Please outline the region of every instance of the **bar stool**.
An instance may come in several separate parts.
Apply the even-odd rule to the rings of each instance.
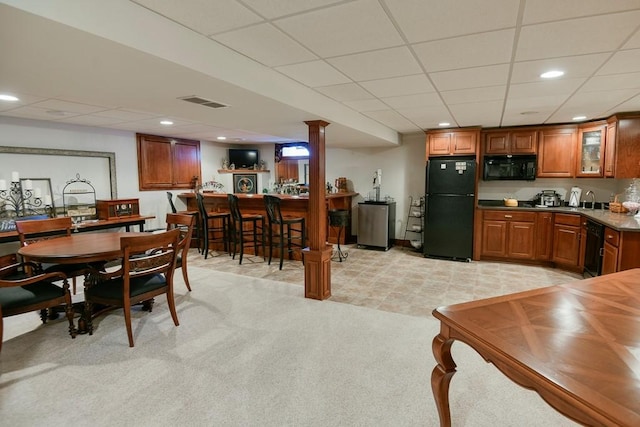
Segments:
[[[302,250],[305,246],[306,239],[305,230],[305,217],[293,217],[283,218],[280,206],[281,199],[279,197],[268,195],[263,196],[268,219],[268,231],[269,257],[268,264],[270,265],[272,258],[273,247],[277,245],[279,249],[280,259],[279,269],[281,270],[283,266],[284,254],[285,251],[284,246],[286,240],[287,246],[287,251],[289,255],[289,259],[292,259],[292,254],[294,247]]]
[[[259,243],[262,247],[263,259],[265,252],[264,225],[264,217],[259,214],[242,214],[238,205],[238,197],[233,194],[228,194],[227,197],[231,215],[231,219],[230,236],[232,244],[232,259],[234,259],[239,245],[239,264],[242,264],[245,246],[253,247],[254,253],[257,257]],[[246,224],[251,224],[251,227],[245,227]]]
[[[338,227],[337,243],[337,250],[332,257],[333,260],[337,255],[339,262],[348,257],[348,253],[342,251],[340,247],[341,236],[344,229],[349,223],[349,211],[344,209],[333,209],[329,211],[329,225],[334,227]]]
[[[204,258],[208,259],[210,244],[221,246],[225,252],[230,253],[229,249],[230,239],[229,240],[230,233],[229,228],[230,218],[230,214],[225,212],[207,212],[202,194],[196,192],[196,198],[199,212],[201,219],[202,240],[204,246],[203,250]]]
[[[176,207],[173,201],[173,196],[172,192],[167,191],[166,194],[170,205],[171,211],[174,214],[192,215],[197,218],[194,224],[193,231],[191,238],[191,241],[196,241],[197,245],[198,252],[202,254],[203,240],[201,237],[201,227],[197,219],[198,211],[177,211]]]

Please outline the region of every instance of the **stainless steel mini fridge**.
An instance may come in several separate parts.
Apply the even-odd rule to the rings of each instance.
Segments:
[[[372,201],[358,204],[358,224],[357,243],[359,247],[367,247],[380,248],[386,250],[390,248],[395,237],[395,216],[396,206],[395,202],[378,202]]]

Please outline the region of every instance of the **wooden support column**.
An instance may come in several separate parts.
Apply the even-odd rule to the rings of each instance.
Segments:
[[[325,178],[325,128],[330,123],[319,120],[314,121],[305,121],[309,129],[309,192],[308,219],[307,226],[309,242],[309,247],[303,251],[305,271],[305,298],[323,300],[331,296],[331,263],[332,245],[327,245],[327,216]]]

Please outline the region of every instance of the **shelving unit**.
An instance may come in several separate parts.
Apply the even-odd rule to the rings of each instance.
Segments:
[[[414,198],[413,196],[409,196],[409,208],[405,227],[404,240],[409,240],[412,247],[416,250],[422,250],[423,244],[423,222],[425,203],[425,197]]]
[[[79,174],[76,174],[76,178],[68,181],[62,191],[65,215],[73,218],[74,222],[96,218],[96,200],[95,189],[88,180],[80,178]]]

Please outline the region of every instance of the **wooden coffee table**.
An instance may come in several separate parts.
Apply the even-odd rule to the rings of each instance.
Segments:
[[[450,382],[457,369],[451,354],[451,345],[457,340],[466,343],[516,383],[535,391],[550,405],[573,420],[586,425],[619,426],[640,426],[640,269],[634,269],[585,280],[487,299],[437,308],[432,314],[441,322],[440,333],[434,338],[432,347],[437,364],[432,373],[431,384],[439,413],[441,426],[451,426],[448,392]],[[505,402],[506,411],[510,402]]]

